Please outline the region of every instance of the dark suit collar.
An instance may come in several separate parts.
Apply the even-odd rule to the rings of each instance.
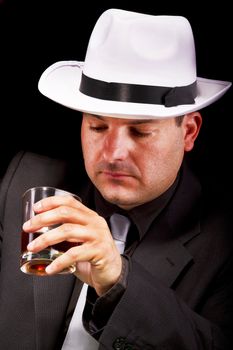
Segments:
[[[160,215],[153,223],[148,232],[134,253],[132,258],[145,267],[151,275],[163,282],[163,284],[169,287],[174,286],[180,274],[186,270],[189,265],[194,263],[192,256],[186,247],[186,243],[198,235],[200,232],[199,222],[200,200],[201,189],[199,183],[185,164],[182,169],[180,181],[175,193],[173,199]]]
[[[172,234],[175,237],[184,244],[194,236],[200,231],[199,222],[201,207],[201,196],[202,192],[200,182],[194,174],[190,169],[184,161],[181,171],[180,181],[175,194],[167,209],[166,215],[169,223]]]

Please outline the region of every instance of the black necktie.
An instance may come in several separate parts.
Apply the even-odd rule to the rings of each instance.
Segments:
[[[117,247],[121,255],[124,251],[125,245],[130,225],[130,221],[127,217],[117,213],[114,213],[110,218],[110,224],[111,232]]]

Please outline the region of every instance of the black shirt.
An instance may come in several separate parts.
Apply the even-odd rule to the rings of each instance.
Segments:
[[[152,223],[167,205],[174,193],[180,177],[178,175],[173,184],[163,194],[151,201],[127,211],[123,210],[117,206],[107,202],[96,189],[95,194],[95,209],[97,213],[105,218],[107,222],[112,214],[117,212],[118,213],[127,216],[131,221],[131,226],[127,238],[126,247],[122,259],[123,263],[120,277],[118,281],[110,290],[100,297],[96,294],[94,288],[88,287],[87,300],[84,310],[84,326],[94,337],[98,339],[104,327],[111,315],[113,311],[123,294],[126,288],[129,269],[128,259],[147,232]]]

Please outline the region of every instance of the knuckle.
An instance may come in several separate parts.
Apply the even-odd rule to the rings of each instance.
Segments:
[[[42,243],[43,244],[47,244],[48,240],[48,236],[47,235],[43,233],[43,234],[40,235],[40,239]]]
[[[75,248],[70,248],[72,249],[69,249],[66,253],[72,261],[75,261],[77,257],[76,250]]]
[[[67,207],[65,206],[60,206],[58,209],[59,216],[63,217],[61,218],[65,218],[69,215],[69,211]]]
[[[61,230],[66,233],[69,233],[73,231],[73,225],[69,223],[65,223],[67,224],[63,224],[61,227]]]
[[[106,226],[107,224],[105,219],[101,216],[96,213],[100,224],[102,226]]]

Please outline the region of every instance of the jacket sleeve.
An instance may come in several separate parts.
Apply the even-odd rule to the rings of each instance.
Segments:
[[[13,176],[14,176],[15,170],[20,162],[25,152],[23,151],[19,151],[13,158],[9,164],[3,177],[1,181],[0,188],[0,271],[1,269],[1,260],[2,252],[3,232],[3,222],[5,206],[5,202],[7,194],[7,192]]]
[[[0,271],[1,269],[1,259],[2,245],[2,241],[3,237],[2,239],[3,234],[2,229],[2,225],[0,222]]]
[[[168,349],[191,350],[228,350],[232,349],[232,344],[228,337],[233,332],[230,325],[233,316],[232,311],[232,297],[233,293],[232,276],[233,268],[232,259],[226,265],[218,278],[225,281],[220,289],[216,290],[213,286],[213,294],[206,302],[202,310],[192,310],[185,302],[181,300],[173,290],[164,286],[161,282],[153,277],[137,262],[132,259],[130,263],[130,270],[127,289],[115,309],[109,321],[105,327],[99,340],[104,348],[126,349],[140,350],[138,349],[149,350],[155,349],[162,350]],[[219,323],[211,320],[211,316],[214,320],[216,313],[218,316]],[[226,328],[221,330],[220,325],[224,325],[226,322]],[[215,308],[214,313],[211,308]]]

